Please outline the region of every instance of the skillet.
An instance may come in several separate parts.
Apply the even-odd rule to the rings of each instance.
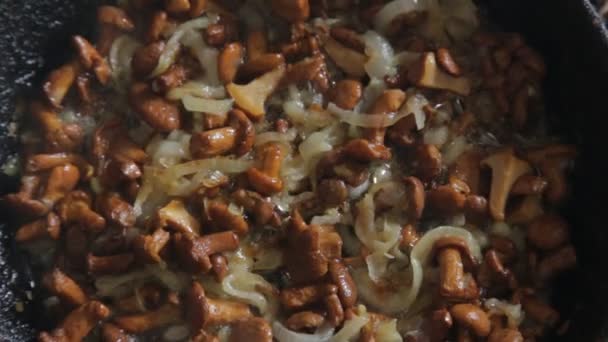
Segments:
[[[606,101],[603,86],[608,78],[608,32],[590,2],[581,0],[509,0],[487,0],[482,2],[491,17],[505,30],[521,32],[532,46],[541,51],[548,66],[548,77],[545,84],[546,103],[555,133],[578,145],[581,151],[573,178],[574,192],[571,201],[564,206],[563,212],[573,227],[573,242],[577,248],[579,268],[558,280],[552,298],[564,317],[572,318],[570,328],[564,336],[547,338],[552,341],[608,341],[608,274],[604,267],[604,251],[608,243],[608,232],[602,215],[608,190],[608,184],[604,177],[608,168],[608,154],[601,151],[604,146]],[[15,110],[15,94],[24,94],[41,80],[48,71],[60,64],[70,52],[69,36],[77,32],[91,33],[91,23],[98,0],[28,0],[14,1],[2,0],[0,4],[0,165],[16,154],[16,143],[11,124]],[[37,330],[45,327],[45,322],[37,317],[41,304],[36,299],[36,288],[24,257],[11,242],[10,213],[0,210],[0,341],[28,341],[33,339]],[[0,194],[13,191],[17,180],[0,172]],[[17,313],[14,306],[17,301],[25,303],[23,312]]]

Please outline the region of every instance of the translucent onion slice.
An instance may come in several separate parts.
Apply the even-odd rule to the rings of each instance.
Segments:
[[[205,83],[201,81],[189,81],[181,86],[172,89],[167,93],[166,97],[171,100],[181,100],[184,96],[188,95],[201,98],[221,99],[225,98],[227,94],[223,86],[212,86]]]
[[[396,67],[393,65],[395,57],[393,48],[386,38],[373,31],[368,31],[361,36],[361,37],[365,45],[365,54],[369,57],[364,66],[365,70],[370,78],[382,79],[386,76],[392,76],[396,74]]]
[[[470,232],[462,228],[447,226],[440,226],[425,233],[412,250],[410,254],[410,272],[409,284],[404,284],[395,291],[390,292],[383,288],[378,288],[370,278],[366,268],[361,268],[353,270],[353,276],[357,284],[360,295],[371,305],[375,307],[382,312],[393,313],[408,310],[417,297],[421,287],[423,279],[423,266],[429,265],[432,248],[436,241],[443,237],[453,236],[461,238],[466,242],[474,258],[480,261],[481,255],[480,246]]]
[[[267,143],[272,142],[277,142],[282,143],[289,144],[294,141],[297,135],[297,131],[293,128],[288,130],[288,131],[284,133],[274,132],[266,132],[256,135],[254,146],[261,146]]]
[[[151,72],[150,78],[157,76],[167,70],[174,62],[180,48],[180,42],[186,33],[192,30],[205,28],[212,22],[206,17],[200,17],[183,23],[177,27],[169,39],[159,59],[159,61],[155,69]]]
[[[362,299],[371,306],[383,313],[395,313],[407,311],[418,296],[423,278],[423,270],[419,261],[415,259],[410,259],[410,275],[401,275],[408,277],[407,282],[402,279],[399,286],[392,291],[387,291],[385,287],[378,287],[371,279],[369,273],[366,268],[362,268],[354,269],[352,273],[354,279],[357,284],[358,292]]]
[[[345,322],[342,328],[335,334],[331,340],[333,342],[346,342],[351,340],[356,337],[360,334],[360,330],[369,322],[369,317],[366,315],[356,315]]]
[[[268,316],[270,307],[272,306],[267,299],[259,290],[263,288],[268,288],[272,289],[272,285],[265,280],[262,276],[251,272],[245,269],[238,269],[237,271],[231,272],[222,280],[222,288],[227,294],[239,300],[257,308],[262,315]]]
[[[426,232],[415,245],[411,252],[411,258],[419,260],[423,265],[428,263],[431,260],[429,259],[434,243],[439,239],[445,237],[457,237],[463,239],[469,248],[473,257],[478,260],[481,260],[482,256],[480,246],[472,234],[467,230],[462,228],[450,226],[440,226]]]
[[[426,10],[426,0],[395,0],[388,3],[383,7],[380,10],[376,15],[374,21],[374,25],[376,29],[380,32],[385,32],[393,20],[400,15],[414,11],[421,11]]]
[[[233,106],[234,100],[231,99],[219,100],[196,97],[190,95],[186,95],[182,97],[182,102],[186,110],[193,112],[198,112],[221,116],[225,116],[227,112],[231,110]]]
[[[352,111],[342,109],[333,103],[329,103],[327,110],[337,116],[341,121],[357,127],[374,128],[385,128],[391,126],[404,117],[410,114],[406,112],[379,114],[371,114],[359,113]]]
[[[181,177],[207,170],[217,170],[228,174],[245,172],[254,162],[240,159],[234,159],[223,157],[217,157],[215,158],[211,158],[191,161],[173,166],[165,171],[166,174],[172,177]]]
[[[114,40],[109,51],[109,62],[112,72],[112,78],[117,89],[122,90],[126,89],[131,77],[131,61],[135,51],[142,45],[137,40],[127,35],[122,35]]]

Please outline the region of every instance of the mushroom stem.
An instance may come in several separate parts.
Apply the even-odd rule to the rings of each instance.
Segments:
[[[513,149],[507,149],[496,153],[485,159],[480,164],[488,166],[492,169],[492,180],[491,185],[489,206],[491,215],[495,220],[502,221],[505,219],[505,210],[507,199],[511,190],[517,179],[523,175],[530,173],[532,169],[528,163],[515,157]]]
[[[177,305],[173,303],[166,303],[156,310],[152,311],[148,311],[144,313],[118,317],[114,319],[115,323],[124,330],[131,333],[141,333],[155,328],[160,327],[179,321],[181,317],[181,308]]]

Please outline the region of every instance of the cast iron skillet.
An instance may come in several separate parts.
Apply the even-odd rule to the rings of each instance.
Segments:
[[[604,198],[608,193],[608,182],[605,177],[608,154],[604,152],[607,132],[604,118],[606,102],[603,86],[608,80],[608,33],[590,3],[582,0],[482,0],[491,15],[505,29],[523,33],[531,44],[543,53],[549,68],[545,92],[554,130],[571,142],[579,145],[581,153],[573,179],[573,199],[562,210],[572,224],[573,240],[578,252],[579,268],[559,279],[553,295],[553,301],[564,317],[571,320],[569,332],[563,337],[549,337],[549,341],[608,341],[608,274],[603,267],[605,249],[608,244],[608,230],[603,215],[606,211]],[[51,69],[59,65],[71,51],[69,36],[75,33],[89,33],[93,22],[94,9],[100,0],[0,0],[0,165],[16,151],[15,138],[9,134],[12,114],[15,110],[15,94],[39,84],[42,77]],[[28,300],[28,292],[36,297],[37,291],[23,255],[17,251],[11,241],[10,213],[0,210],[0,341],[28,341],[33,339],[36,331],[47,326],[40,314],[40,302]],[[17,180],[9,178],[0,172],[0,194],[14,190]],[[17,314],[14,309],[16,300],[26,302],[26,310]]]

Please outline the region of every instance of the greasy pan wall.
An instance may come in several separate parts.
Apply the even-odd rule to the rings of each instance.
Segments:
[[[580,0],[484,0],[492,17],[505,29],[523,33],[529,42],[543,53],[549,69],[545,89],[548,109],[555,131],[580,147],[580,155],[573,181],[575,185],[572,199],[563,210],[573,226],[573,240],[577,248],[579,269],[559,280],[553,298],[564,315],[573,317],[568,335],[550,341],[608,341],[608,273],[604,265],[606,249],[608,245],[608,230],[603,216],[608,188],[605,175],[608,171],[608,155],[605,151],[607,97],[605,84],[608,80],[608,32],[588,2]],[[49,70],[58,65],[70,51],[69,36],[74,33],[89,30],[97,0],[0,0],[0,164],[15,152],[15,139],[8,134],[14,106],[14,94],[40,82],[40,78]],[[10,237],[10,213],[0,211],[0,341],[27,341],[32,339],[36,328],[45,325],[37,319],[38,303],[31,303],[22,314],[15,314],[14,300],[26,300],[26,291],[33,291],[23,257],[17,253]],[[0,172],[0,194],[7,193],[16,183]]]

